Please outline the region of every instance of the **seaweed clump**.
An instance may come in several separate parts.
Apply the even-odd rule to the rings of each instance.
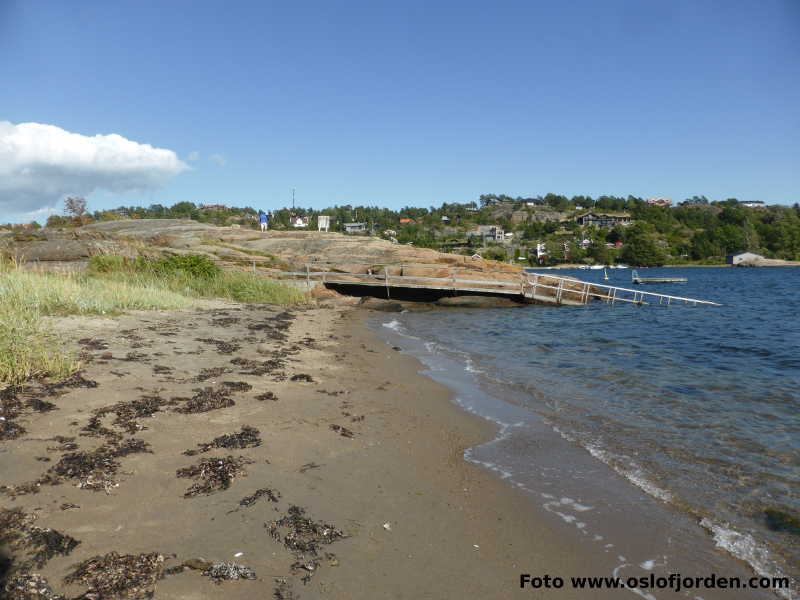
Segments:
[[[186,401],[184,405],[174,409],[177,412],[186,414],[193,413],[200,413],[228,407],[235,405],[235,401],[230,396],[230,392],[225,389],[215,389],[207,386],[206,388],[193,390],[196,392],[194,396]]]
[[[78,480],[77,487],[97,491],[102,490],[109,494],[112,488],[118,485],[114,478],[121,464],[116,459],[136,453],[150,452],[148,444],[142,440],[130,439],[123,442],[107,444],[91,451],[70,452],[63,455],[57,464],[50,468],[40,482],[56,485],[65,480]]]
[[[17,396],[18,388],[8,387],[0,391],[0,441],[5,440],[13,440],[23,435],[26,431],[24,427],[13,422],[19,415],[22,410],[22,405]]]
[[[56,594],[51,588],[47,579],[40,574],[22,571],[13,575],[8,581],[0,590],[0,597],[10,600],[66,600],[64,596]]]
[[[195,378],[199,382],[207,381],[209,379],[215,378],[220,376],[228,370],[224,367],[214,367],[212,368],[203,368],[200,372]]]
[[[87,425],[83,429],[84,435],[93,436],[104,435],[110,437],[118,437],[117,433],[102,426],[102,418],[110,414],[116,415],[112,424],[125,432],[132,434],[147,428],[136,420],[140,418],[150,418],[164,407],[175,403],[165,399],[156,394],[146,394],[138,398],[130,401],[122,402],[95,410]]]
[[[68,555],[81,543],[70,536],[53,529],[34,526],[36,516],[24,513],[20,508],[13,509],[0,509],[0,544],[7,545],[13,550],[24,552],[27,558],[19,564],[19,570],[27,571],[34,567],[41,568],[56,555]]]
[[[293,572],[305,571],[305,575],[301,579],[304,584],[309,582],[312,576],[320,566],[319,558],[320,545],[328,545],[336,541],[347,537],[343,532],[332,525],[319,521],[315,521],[307,517],[303,508],[293,505],[282,518],[265,524],[271,537],[277,541],[282,542],[285,547],[294,553],[296,560],[291,566]],[[334,562],[335,556],[327,552],[325,557]]]
[[[348,438],[353,438],[355,434],[350,430],[344,427],[337,424],[332,424],[328,427],[332,430],[338,432],[342,436]]]
[[[95,556],[76,565],[71,573],[63,579],[66,584],[80,583],[90,588],[81,598],[100,598],[104,600],[118,598],[136,599],[153,598],[156,582],[164,577],[164,556],[157,553],[146,553],[135,555],[122,555],[112,552],[103,556]]]
[[[215,448],[240,449],[260,446],[262,442],[259,430],[255,428],[246,425],[241,428],[239,433],[226,434],[217,437],[208,443],[198,444],[198,450],[188,450],[183,452],[184,455],[191,456],[206,452]]]
[[[224,458],[212,458],[200,460],[197,464],[179,469],[175,474],[180,478],[190,478],[198,480],[184,494],[184,498],[188,498],[203,494],[207,495],[229,488],[234,478],[246,473],[243,465],[255,462],[244,457],[228,456]]]
[[[249,507],[253,505],[257,500],[265,495],[270,502],[277,503],[281,495],[277,490],[273,490],[269,488],[263,488],[258,490],[251,495],[246,497],[239,501],[240,506]]]
[[[248,391],[252,389],[252,385],[245,382],[237,382],[225,381],[221,383],[226,389],[233,392],[237,392]]]
[[[219,584],[226,580],[236,580],[240,579],[255,580],[256,576],[255,572],[250,568],[234,563],[226,563],[216,563],[202,572],[202,575],[209,577],[214,583]]]
[[[196,338],[196,341],[202,342],[208,344],[212,344],[216,346],[218,353],[223,354],[230,354],[240,349],[240,346],[236,344],[210,338]]]

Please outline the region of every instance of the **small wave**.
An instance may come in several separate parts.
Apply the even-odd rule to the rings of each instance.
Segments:
[[[418,340],[419,338],[408,333],[404,326],[396,319],[382,324],[382,326],[392,331],[397,334],[410,339]]]
[[[548,418],[544,421],[557,433],[564,439],[572,443],[576,443],[588,451],[591,455],[599,460],[627,479],[632,483],[650,495],[665,502],[670,502],[672,499],[672,495],[649,480],[642,469],[634,464],[625,468],[619,464],[619,458],[601,448],[596,444],[587,442],[577,439],[575,435],[568,434],[552,423]]]
[[[748,563],[755,572],[762,577],[783,577],[787,576],[771,561],[769,549],[757,543],[751,535],[745,533],[741,533],[713,522],[707,518],[703,518],[699,523],[712,535],[717,546],[725,550],[735,557]],[[776,589],[775,593],[790,600],[794,600],[799,597],[790,589]]]

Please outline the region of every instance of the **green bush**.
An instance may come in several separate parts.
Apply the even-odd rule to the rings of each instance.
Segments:
[[[174,255],[149,263],[149,267],[155,275],[167,276],[179,273],[185,275],[196,278],[205,279],[210,279],[216,277],[221,273],[221,269],[208,257],[201,255],[188,255]],[[137,271],[140,264],[144,267],[145,260],[139,257],[136,262],[137,264]]]

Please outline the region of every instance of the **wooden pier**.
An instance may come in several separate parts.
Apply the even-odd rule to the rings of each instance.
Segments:
[[[428,268],[434,271],[448,271],[448,277],[434,277],[390,274],[390,270],[403,272],[403,265],[370,265],[367,273],[352,273],[321,269],[320,263],[309,263],[304,272],[291,272],[286,275],[298,278],[305,278],[310,288],[312,282],[320,282],[326,287],[350,295],[365,295],[393,299],[437,299],[443,297],[474,295],[504,297],[513,299],[523,303],[582,306],[594,301],[609,303],[613,305],[619,302],[640,305],[661,305],[722,306],[716,302],[631,289],[582,281],[575,278],[547,274],[498,272],[504,279],[477,279],[474,270],[470,270],[469,279],[459,274],[461,267],[407,265],[418,271]]]

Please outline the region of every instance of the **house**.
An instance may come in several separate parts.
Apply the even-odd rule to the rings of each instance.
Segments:
[[[466,233],[468,237],[480,237],[485,242],[487,241],[502,242],[505,238],[503,229],[497,226],[485,225],[480,225],[477,229]]]
[[[399,222],[400,226],[407,225],[415,225],[417,224],[415,220],[410,218],[401,218]]]
[[[367,227],[366,223],[345,223],[344,225],[345,233],[359,233],[367,231]]]
[[[744,263],[750,263],[757,262],[764,259],[764,257],[760,255],[754,253],[748,252],[744,252],[736,254],[728,255],[726,259],[727,264],[734,265],[738,265]]]
[[[594,226],[600,228],[612,228],[619,225],[624,226],[630,225],[632,221],[629,213],[604,213],[590,212],[579,216],[575,219],[580,226]]]
[[[200,210],[207,211],[227,211],[228,209],[226,205],[218,204],[211,205],[200,205]]]
[[[309,223],[309,218],[307,217],[294,216],[290,218],[290,223],[293,227],[298,228],[304,228],[308,227]]]
[[[442,216],[441,218],[441,222],[444,224],[449,224],[450,222],[450,218],[447,216]]]
[[[397,232],[396,231],[391,229],[388,229],[383,231],[383,235],[390,237],[395,237],[397,236]]]
[[[672,200],[668,198],[651,198],[646,200],[646,203],[651,206],[655,206],[669,208],[672,204]]]
[[[328,232],[330,225],[330,215],[320,215],[317,217],[318,231],[324,231]]]
[[[584,238],[579,244],[579,245],[581,249],[586,250],[592,246],[592,240],[588,238]]]
[[[758,208],[762,209],[767,207],[763,201],[753,200],[755,201],[744,201],[739,204],[744,207],[753,208]]]

